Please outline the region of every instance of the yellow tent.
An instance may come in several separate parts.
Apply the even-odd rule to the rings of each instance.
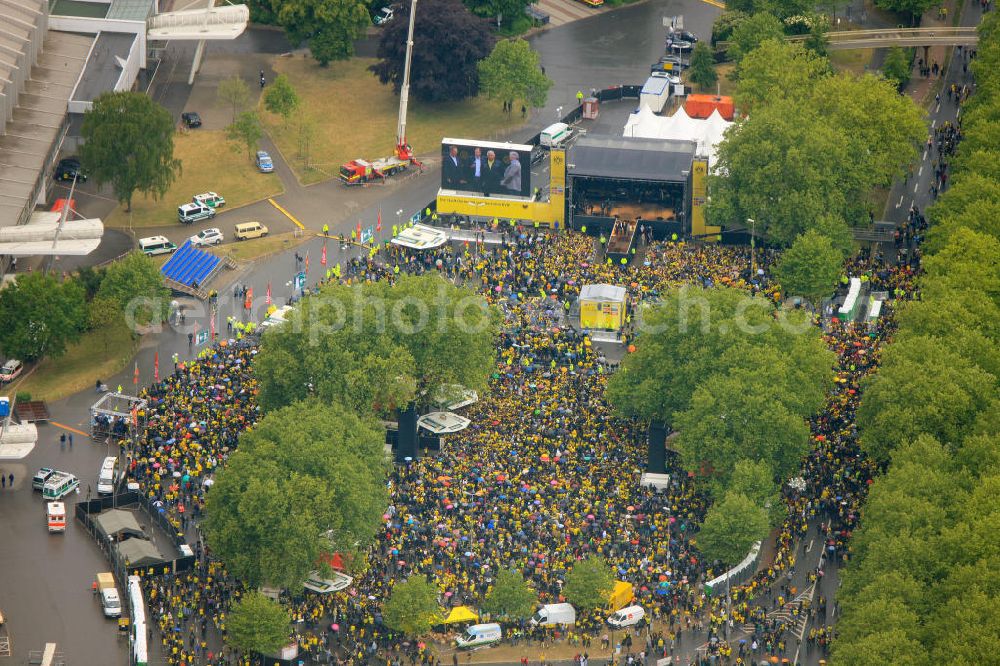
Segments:
[[[478,620],[478,616],[475,611],[466,606],[459,606],[452,609],[448,615],[442,620],[442,624],[452,624],[464,622],[472,622]]]
[[[581,326],[585,329],[597,329],[614,331],[619,330],[624,322],[626,305],[626,288],[604,284],[592,284],[583,286],[579,297]]]

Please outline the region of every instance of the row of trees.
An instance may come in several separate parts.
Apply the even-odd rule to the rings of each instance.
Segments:
[[[394,587],[382,610],[383,620],[387,626],[408,636],[420,636],[427,633],[433,626],[441,623],[442,611],[438,598],[440,591],[424,576],[413,576]],[[496,575],[480,605],[480,610],[495,620],[508,621],[527,620],[538,606],[538,594],[517,570],[503,570]],[[579,610],[593,610],[606,606],[615,581],[611,566],[600,556],[591,555],[577,562],[565,575],[563,596]]]
[[[849,226],[868,222],[872,189],[888,185],[914,161],[926,131],[918,107],[908,98],[898,94],[893,84],[875,75],[832,74],[828,60],[799,45],[769,39],[742,58],[737,68],[736,104],[750,115],[733,128],[719,147],[716,171],[710,182],[712,197],[708,211],[713,221],[724,225],[743,224],[748,217],[756,220],[758,228],[770,242],[788,246],[802,232],[814,228],[830,238],[835,247],[850,248]]]
[[[40,272],[20,274],[14,282],[0,292],[0,316],[5,323],[0,329],[0,348],[6,356],[27,361],[36,361],[46,356],[57,357],[65,353],[67,346],[79,340],[85,331],[130,323],[141,325],[160,321],[167,316],[170,297],[156,268],[140,252],[134,252],[104,269],[85,268],[75,275],[61,280],[50,273]]]
[[[898,312],[899,329],[878,373],[867,385],[857,419],[863,448],[889,470],[871,486],[862,529],[854,536],[852,565],[845,573],[840,598],[842,614],[832,655],[838,663],[986,663],[994,660],[1000,629],[995,610],[1000,602],[1000,558],[995,528],[1000,515],[995,497],[1000,484],[1000,451],[995,443],[1000,431],[1000,352],[1000,276],[1000,228],[974,210],[993,205],[1000,176],[1000,139],[994,121],[1000,111],[1000,21],[991,13],[980,27],[979,56],[973,66],[979,90],[963,109],[964,138],[952,163],[954,189],[944,193],[931,210],[932,229],[920,285],[921,299],[906,303]]]
[[[398,408],[428,405],[455,385],[484,390],[492,364],[499,315],[478,296],[431,273],[420,277],[403,277],[393,286],[385,281],[355,286],[332,284],[297,306],[287,325],[266,333],[255,361],[263,419],[240,437],[239,448],[219,474],[208,499],[204,531],[208,544],[234,575],[251,586],[270,585],[297,591],[312,569],[329,574],[331,555],[340,554],[351,573],[362,574],[367,564],[366,553],[380,526],[389,501],[387,483],[389,464],[384,453],[385,431],[378,418],[391,418]],[[233,643],[241,648],[267,652],[277,648],[281,641]],[[253,599],[258,606],[269,602]]]
[[[802,311],[777,310],[771,301],[731,288],[700,289],[687,287],[670,292],[662,302],[644,312],[638,347],[609,382],[608,398],[622,416],[670,423],[679,433],[674,444],[684,468],[704,480],[715,502],[700,532],[698,543],[708,558],[731,564],[744,557],[752,541],[762,538],[780,515],[777,497],[779,484],[796,470],[810,443],[806,419],[820,408],[832,377],[833,356],[822,341],[819,331]]]

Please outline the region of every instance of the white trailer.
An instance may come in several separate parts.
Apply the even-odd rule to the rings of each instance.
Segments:
[[[651,109],[655,113],[661,113],[670,95],[670,79],[663,77],[649,77],[640,92],[640,106],[645,106]]]

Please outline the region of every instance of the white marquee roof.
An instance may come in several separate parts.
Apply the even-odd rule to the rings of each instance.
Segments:
[[[204,9],[195,9],[164,13],[151,18],[147,24],[147,37],[152,40],[233,40],[245,31],[249,21],[249,10],[247,5],[240,5],[226,5]]]
[[[690,118],[682,106],[673,116],[659,116],[646,106],[640,106],[638,111],[630,115],[623,132],[623,136],[630,137],[676,140],[693,140],[698,144],[697,153],[708,157],[710,164],[714,163],[718,144],[722,141],[725,131],[735,123],[723,119],[717,109],[706,119]]]

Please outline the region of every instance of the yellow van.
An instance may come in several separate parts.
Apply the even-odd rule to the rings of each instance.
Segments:
[[[242,240],[258,238],[266,236],[268,232],[268,228],[259,222],[244,222],[236,225],[234,235],[237,240]]]

